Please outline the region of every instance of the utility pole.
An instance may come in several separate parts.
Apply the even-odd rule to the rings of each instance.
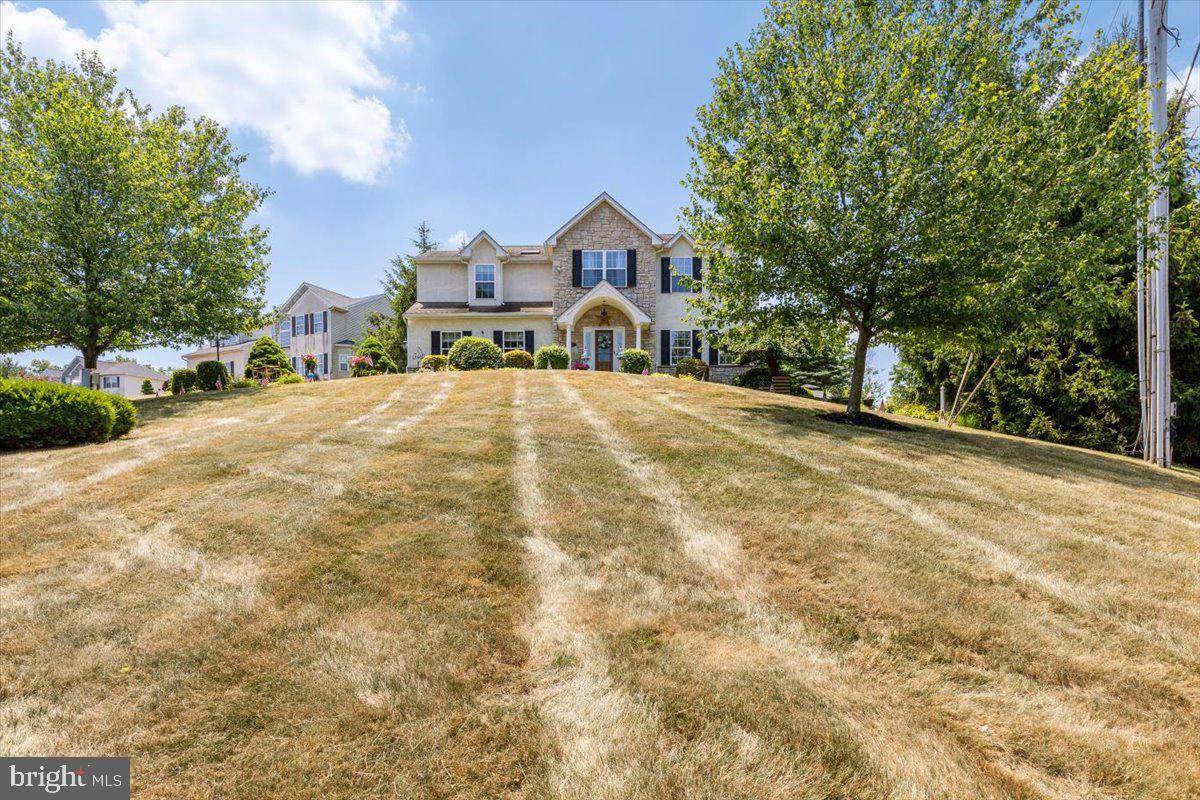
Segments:
[[[1169,278],[1169,195],[1165,176],[1161,176],[1162,181],[1151,203],[1147,229],[1148,246],[1152,251],[1153,261],[1146,273],[1145,333],[1147,342],[1146,353],[1146,394],[1149,411],[1148,435],[1144,442],[1145,460],[1163,467],[1171,466],[1170,424],[1173,413],[1170,382],[1170,339],[1168,294]],[[1167,132],[1166,64],[1167,52],[1167,0],[1150,0],[1148,21],[1145,32],[1149,90],[1149,109],[1151,121],[1151,143],[1157,168],[1162,164]]]
[[[1150,413],[1147,376],[1148,365],[1146,348],[1148,343],[1146,332],[1147,319],[1146,310],[1145,237],[1144,220],[1139,218],[1136,227],[1136,295],[1139,430],[1137,439],[1140,443],[1144,457],[1149,458],[1150,446]],[[1144,88],[1146,71],[1145,25],[1145,0],[1137,0],[1137,33],[1138,81],[1139,95]]]

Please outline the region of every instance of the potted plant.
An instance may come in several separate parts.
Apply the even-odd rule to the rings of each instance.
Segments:
[[[305,353],[302,357],[303,364],[305,369],[306,379],[312,381],[317,379],[316,371],[318,363],[317,355],[310,353]]]

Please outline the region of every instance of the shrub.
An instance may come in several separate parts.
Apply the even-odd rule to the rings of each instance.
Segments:
[[[451,367],[458,370],[465,371],[485,369],[499,369],[502,365],[502,350],[493,341],[479,337],[471,336],[464,336],[455,341],[448,354],[448,360]]]
[[[128,401],[100,391],[44,381],[13,379],[0,379],[0,447],[7,449],[106,441],[112,436],[116,420],[117,399],[132,407]]]
[[[304,383],[304,379],[294,372],[288,372],[281,375],[275,380],[271,382],[271,385],[280,385]]]
[[[137,412],[132,402],[121,396],[105,394],[113,409],[114,415],[114,422],[109,438],[116,438],[122,436],[134,427],[137,422]]]
[[[262,378],[261,372],[266,368],[272,373],[269,377],[275,377],[281,374],[294,373],[287,355],[274,339],[267,336],[262,336],[251,347],[248,357],[245,373],[248,377]]]
[[[237,389],[252,388],[258,385],[258,383],[252,379],[248,378],[242,378],[231,381],[230,389]]]
[[[699,380],[704,380],[707,378],[708,368],[706,363],[700,358],[681,358],[676,365],[676,375],[681,378],[690,377]]]
[[[761,366],[755,366],[744,372],[733,377],[731,383],[735,386],[757,389],[765,389],[769,388],[771,382],[768,367],[759,365]]]
[[[142,381],[141,390],[142,395],[150,395],[155,393],[154,387],[150,379],[146,379]]]
[[[623,351],[620,357],[620,371],[624,373],[637,374],[641,374],[653,368],[652,361],[650,355],[646,350],[634,348],[630,348]]]
[[[231,381],[227,368],[221,361],[210,360],[199,362],[195,370],[196,385],[205,390],[217,390],[217,382],[220,381],[222,387],[228,387]]]
[[[812,391],[806,388],[802,377],[792,373],[789,377],[789,390],[790,394],[807,398],[816,399]]]
[[[196,370],[188,368],[189,369],[180,369],[173,372],[170,381],[170,386],[172,394],[177,395],[185,393],[193,388],[197,382],[197,374]]]
[[[352,373],[355,377],[399,371],[398,367],[386,351],[380,340],[374,335],[369,334],[362,339],[355,352],[356,357],[368,357],[369,361],[360,360],[356,363],[352,362]]]
[[[919,403],[909,403],[895,406],[891,406],[886,409],[889,413],[916,418],[937,421],[938,417],[937,412]]]
[[[549,344],[538,349],[534,357],[535,369],[566,369],[570,360],[569,353],[563,345]]]
[[[447,356],[439,354],[430,354],[423,357],[420,362],[420,369],[423,371],[445,371],[448,367],[448,360]]]
[[[520,369],[531,369],[534,365],[534,357],[529,353],[522,349],[517,349],[504,353],[502,360],[505,367]]]
[[[577,370],[586,371],[590,369],[590,366],[587,361],[577,360],[570,363],[570,369]]]

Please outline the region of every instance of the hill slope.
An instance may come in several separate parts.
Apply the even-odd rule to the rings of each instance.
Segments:
[[[148,421],[129,439],[91,447],[0,457],[0,753],[132,754],[135,797],[391,796],[434,797],[1180,797],[1200,795],[1200,482],[1099,454],[913,422],[911,432],[860,431],[819,421],[824,405],[749,391],[636,376],[506,372],[383,377],[142,404]]]

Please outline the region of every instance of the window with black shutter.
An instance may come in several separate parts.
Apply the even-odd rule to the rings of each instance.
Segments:
[[[671,259],[668,257],[662,257],[660,260],[660,293],[671,293]]]
[[[627,282],[626,285],[631,287],[637,285],[637,253],[636,249],[628,249],[626,253]]]
[[[583,254],[581,249],[572,250],[572,285],[575,287],[582,287]]]

